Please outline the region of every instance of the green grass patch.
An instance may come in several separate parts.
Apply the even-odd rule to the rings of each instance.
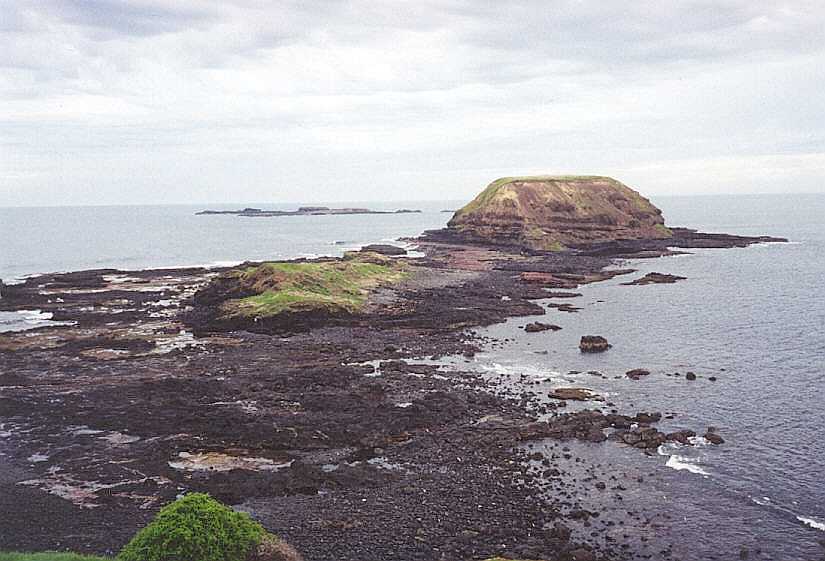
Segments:
[[[14,552],[0,552],[0,561],[111,561],[110,559],[102,557],[78,555],[73,553],[57,552],[24,553]]]
[[[250,518],[248,514],[235,511],[205,494],[190,493],[161,509],[152,522],[138,533],[123,549],[117,557],[118,561],[244,561],[267,534],[262,526]]]
[[[288,312],[322,310],[353,313],[359,311],[366,301],[370,290],[382,285],[400,281],[407,276],[406,268],[403,263],[389,259],[380,260],[376,262],[365,261],[357,258],[318,262],[297,262],[265,263],[236,273],[237,281],[247,290],[256,294],[243,298],[231,300],[223,304],[223,311],[227,316],[269,317]]]

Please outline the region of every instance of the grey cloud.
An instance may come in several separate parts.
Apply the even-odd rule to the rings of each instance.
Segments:
[[[50,14],[68,23],[82,26],[105,32],[107,37],[112,38],[118,36],[145,36],[173,32],[192,25],[207,22],[216,17],[214,9],[206,9],[207,3],[192,3],[186,4],[153,0],[51,0],[29,4],[36,10]]]
[[[85,194],[98,185],[110,202],[133,201],[159,184],[191,185],[193,200],[202,182],[231,200],[234,180],[250,169],[260,170],[245,183],[265,196],[270,185],[264,175],[283,173],[309,185],[329,183],[312,178],[342,176],[353,170],[383,178],[393,169],[405,170],[405,193],[438,175],[468,190],[491,174],[540,171],[603,172],[626,169],[651,185],[662,161],[692,160],[686,167],[695,177],[705,159],[719,166],[759,165],[770,155],[787,157],[782,165],[794,166],[801,154],[808,154],[806,173],[815,174],[816,154],[825,154],[825,128],[818,102],[825,64],[825,8],[815,1],[733,0],[607,2],[594,0],[483,2],[476,0],[422,0],[414,3],[379,0],[178,0],[44,0],[14,2],[0,23],[0,144],[10,157],[0,163],[0,184],[9,177],[31,191],[65,193],[68,201],[81,183]],[[212,177],[199,177],[200,164],[207,160]],[[440,187],[421,195],[440,197]]]

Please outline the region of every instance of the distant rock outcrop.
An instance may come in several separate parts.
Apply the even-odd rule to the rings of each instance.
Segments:
[[[610,348],[611,346],[605,338],[601,336],[582,336],[580,342],[579,347],[581,352],[590,353],[604,352]]]
[[[206,210],[195,213],[198,215],[232,215],[246,217],[267,217],[300,216],[339,215],[384,214],[400,214],[421,213],[421,210],[403,209],[392,211],[381,211],[364,208],[354,208],[350,207],[342,208],[331,208],[323,206],[305,206],[293,211],[269,210],[264,210],[257,208],[248,207],[241,210]]]
[[[615,179],[597,176],[536,176],[504,178],[494,181],[470,203],[456,212],[448,224],[448,230],[460,238],[490,244],[515,246],[536,251],[561,250],[567,247],[578,247],[600,242],[628,239],[663,239],[672,237],[671,231],[666,227],[660,210],[638,193]]]

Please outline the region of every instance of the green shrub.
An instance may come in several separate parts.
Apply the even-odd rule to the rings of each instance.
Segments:
[[[243,561],[247,555],[261,540],[265,533],[264,529],[247,515],[228,508],[206,494],[192,493],[164,507],[150,524],[138,533],[123,549],[117,557],[118,561]]]

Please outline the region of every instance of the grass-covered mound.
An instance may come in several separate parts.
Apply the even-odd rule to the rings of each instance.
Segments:
[[[245,561],[266,536],[265,530],[245,513],[236,512],[204,494],[191,493],[163,508],[152,522],[137,534],[123,549],[117,557],[117,561]]]
[[[106,558],[100,557],[79,555],[74,553],[56,552],[27,553],[5,552],[0,552],[0,561],[112,561]]]
[[[286,312],[324,311],[334,313],[355,313],[361,310],[371,289],[402,280],[407,274],[403,263],[378,256],[361,256],[342,260],[268,263],[228,273],[229,278],[220,279],[224,284],[228,279],[237,285],[233,288],[246,296],[227,300],[221,306],[224,317],[240,316],[261,318],[270,317]]]

